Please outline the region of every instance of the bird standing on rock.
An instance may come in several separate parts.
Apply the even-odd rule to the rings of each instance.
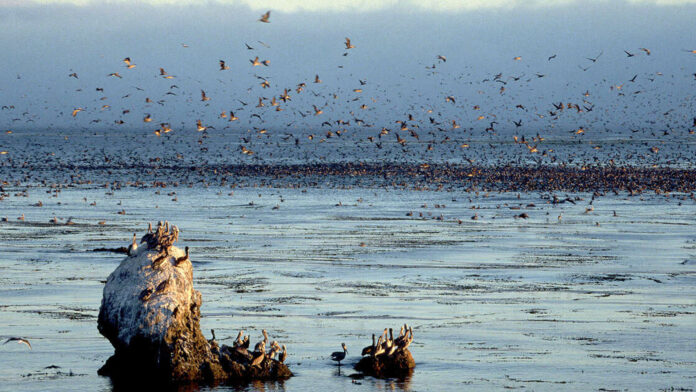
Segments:
[[[135,256],[136,252],[138,248],[138,245],[136,241],[136,233],[133,234],[132,244],[130,244],[127,250],[127,252],[128,256],[132,257]]]

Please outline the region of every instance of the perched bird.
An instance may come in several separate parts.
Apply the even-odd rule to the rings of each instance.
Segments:
[[[333,361],[337,361],[339,366],[341,365],[341,361],[344,360],[345,357],[347,353],[347,349],[345,343],[342,343],[342,345],[343,351],[339,351],[331,353],[331,358]]]
[[[134,257],[138,248],[138,245],[136,241],[136,233],[134,233],[133,236],[132,242],[129,246],[127,250],[127,254],[132,257],[133,255]]]
[[[175,266],[185,261],[189,260],[189,248],[187,245],[185,248],[185,255],[183,256],[178,257],[175,262]]]
[[[372,334],[372,345],[371,345],[364,347],[361,353],[362,356],[369,355],[375,350],[376,344],[376,338],[375,334]]]
[[[287,352],[286,345],[282,345],[282,350],[279,355],[277,360],[283,364],[287,357]]]

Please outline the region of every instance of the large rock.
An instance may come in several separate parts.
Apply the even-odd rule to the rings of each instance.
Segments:
[[[193,267],[185,252],[172,245],[178,235],[177,230],[170,234],[169,230],[159,229],[156,233],[146,235],[136,251],[132,251],[109,276],[104,288],[97,329],[114,345],[115,353],[100,370],[99,374],[122,380],[145,376],[148,380],[185,381],[228,381],[242,379],[275,379],[286,378],[292,375],[287,366],[273,359],[267,358],[259,365],[252,367],[246,357],[234,361],[226,354],[234,350],[227,346],[218,347],[217,343],[206,340],[200,329],[201,294],[193,288]]]

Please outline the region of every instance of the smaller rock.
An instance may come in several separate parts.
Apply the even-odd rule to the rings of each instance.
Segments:
[[[404,323],[399,336],[395,340],[393,337],[393,330],[385,328],[383,333],[379,340],[375,341],[375,335],[372,336],[372,344],[365,347],[362,352],[363,357],[355,366],[356,370],[368,375],[379,378],[402,378],[410,376],[415,366],[415,362],[408,348],[413,340],[413,329]]]

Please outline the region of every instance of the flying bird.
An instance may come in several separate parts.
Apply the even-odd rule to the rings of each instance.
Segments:
[[[172,79],[175,77],[173,76],[168,74],[163,68],[159,68],[160,73],[160,77],[161,76],[166,79]]]
[[[262,15],[258,21],[265,23],[270,23],[270,21],[269,20],[271,11],[270,10],[268,11]]]
[[[231,67],[227,66],[224,60],[219,60],[220,70],[220,71],[229,70],[230,68]]]
[[[26,344],[31,350],[32,348],[32,347],[29,341],[26,339],[18,337],[11,337],[7,339],[3,344],[6,344],[12,341],[16,341],[19,344]]]
[[[355,48],[355,46],[351,44],[351,42],[350,38],[346,37],[345,40],[345,45],[346,49],[350,49]]]
[[[136,67],[136,65],[131,63],[131,61],[130,57],[126,57],[123,61],[126,65],[127,69],[132,69]]]
[[[603,53],[603,51],[601,51],[599,55],[598,55],[594,58],[585,58],[588,60],[592,61],[594,63],[600,58]]]

